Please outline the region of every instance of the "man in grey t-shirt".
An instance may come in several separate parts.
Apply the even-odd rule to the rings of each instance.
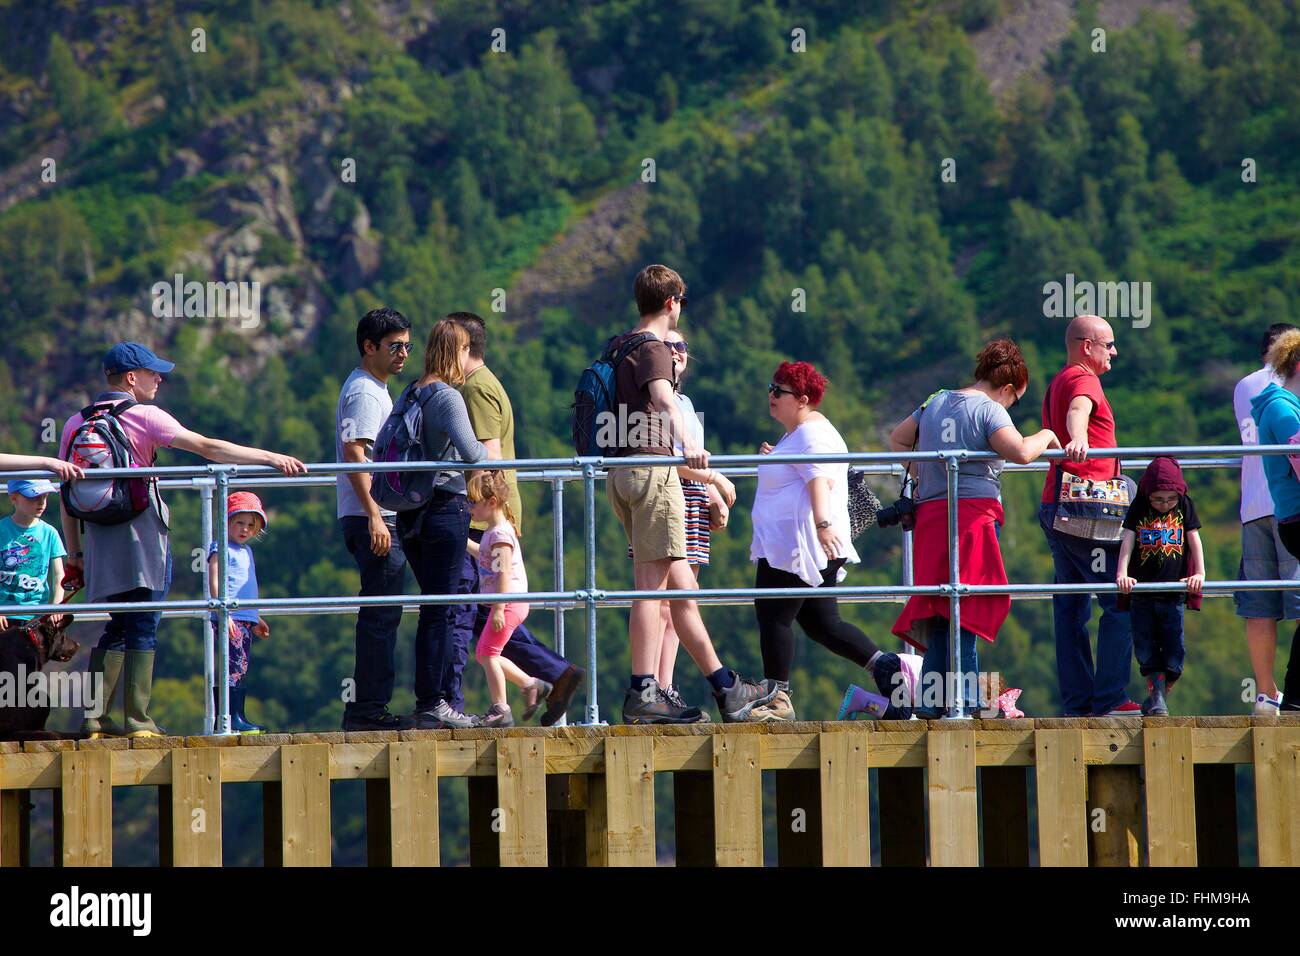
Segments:
[[[369,311],[357,324],[356,343],[362,361],[343,384],[336,412],[336,456],[342,462],[372,461],[373,443],[394,404],[387,386],[388,378],[401,372],[410,348],[410,321],[397,310],[382,308]],[[360,596],[403,594],[406,562],[392,512],[381,510],[370,495],[370,473],[352,472],[337,477],[337,512],[347,548],[357,564],[361,579]],[[357,619],[354,696],[345,702],[344,731],[409,729],[415,725],[410,718],[393,715],[388,710],[395,684],[394,658],[396,635],[402,612],[400,605],[360,608]]]

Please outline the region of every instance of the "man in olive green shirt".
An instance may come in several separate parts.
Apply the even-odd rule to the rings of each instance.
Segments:
[[[476,436],[488,449],[488,458],[502,460],[515,459],[513,409],[505,389],[485,363],[486,333],[484,319],[468,312],[456,312],[445,317],[460,325],[469,335],[470,355],[465,367],[466,381],[460,389]],[[552,685],[541,720],[542,725],[549,726],[565,714],[584,672],[540,643],[524,624],[519,624],[501,654],[529,675]],[[460,678],[468,656],[470,643],[482,632],[490,612],[490,605],[467,604],[457,607],[453,627],[453,707],[464,709]],[[475,594],[480,590],[478,562],[467,550],[458,593]],[[511,470],[504,473],[510,489],[509,503],[522,533],[522,509],[516,474]],[[478,542],[486,526],[476,523],[471,525],[471,540]]]

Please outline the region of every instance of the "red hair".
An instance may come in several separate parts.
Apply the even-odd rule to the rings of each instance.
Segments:
[[[773,382],[789,387],[798,395],[806,396],[811,406],[816,407],[821,403],[829,382],[811,363],[801,361],[799,362],[783,362],[778,368],[773,376]]]

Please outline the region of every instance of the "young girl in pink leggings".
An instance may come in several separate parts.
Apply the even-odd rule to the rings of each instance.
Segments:
[[[518,535],[509,501],[509,489],[501,470],[476,473],[466,485],[472,520],[486,523],[488,527],[478,545],[477,557],[483,594],[523,593],[528,591],[527,577]],[[500,654],[514,631],[527,616],[530,607],[526,602],[513,602],[492,604],[492,611],[477,642],[476,659],[484,669],[492,705],[482,719],[482,727],[513,727],[514,721],[506,696],[506,679],[522,688],[530,705],[546,689],[541,681],[532,678]]]

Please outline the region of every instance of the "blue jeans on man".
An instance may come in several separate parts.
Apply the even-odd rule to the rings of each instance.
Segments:
[[[528,675],[553,684],[570,668],[570,663],[538,640],[523,623],[514,630],[501,655],[516,665]],[[461,679],[469,654],[470,645],[482,632],[491,611],[491,605],[472,603],[457,606],[453,620],[452,653],[453,691],[449,701],[456,710],[464,712],[464,703]],[[477,560],[467,551],[462,564],[458,593],[467,595],[480,594],[480,580]],[[472,529],[468,535],[476,541],[481,540],[482,530]]]
[[[111,651],[155,651],[157,644],[157,633],[161,620],[161,611],[147,612],[110,612],[109,621],[97,645],[100,650]],[[110,603],[128,603],[164,600],[172,585],[173,572],[172,555],[168,548],[163,590],[154,590],[142,587],[106,596],[103,601]]]
[[[396,637],[402,614],[401,605],[362,607],[358,613],[355,632],[355,699],[345,705],[345,714],[358,719],[374,719],[386,710],[393,696],[395,677],[394,660]],[[404,593],[407,560],[393,518],[386,521],[391,537],[391,546],[386,555],[378,556],[372,551],[368,518],[361,516],[346,516],[340,519],[346,546],[357,564],[361,580],[360,596],[400,595]]]
[[[1093,662],[1088,626],[1092,611],[1092,594],[1053,594],[1053,609],[1058,679],[1064,716],[1088,716],[1104,714],[1126,701],[1133,655],[1133,645],[1129,612],[1117,610],[1117,593],[1097,594],[1103,611],[1098,628],[1096,667]],[[1118,566],[1119,543],[1103,543],[1056,532],[1052,527],[1056,508],[1055,503],[1041,504],[1039,517],[1053,557],[1056,584],[1114,583]]]

